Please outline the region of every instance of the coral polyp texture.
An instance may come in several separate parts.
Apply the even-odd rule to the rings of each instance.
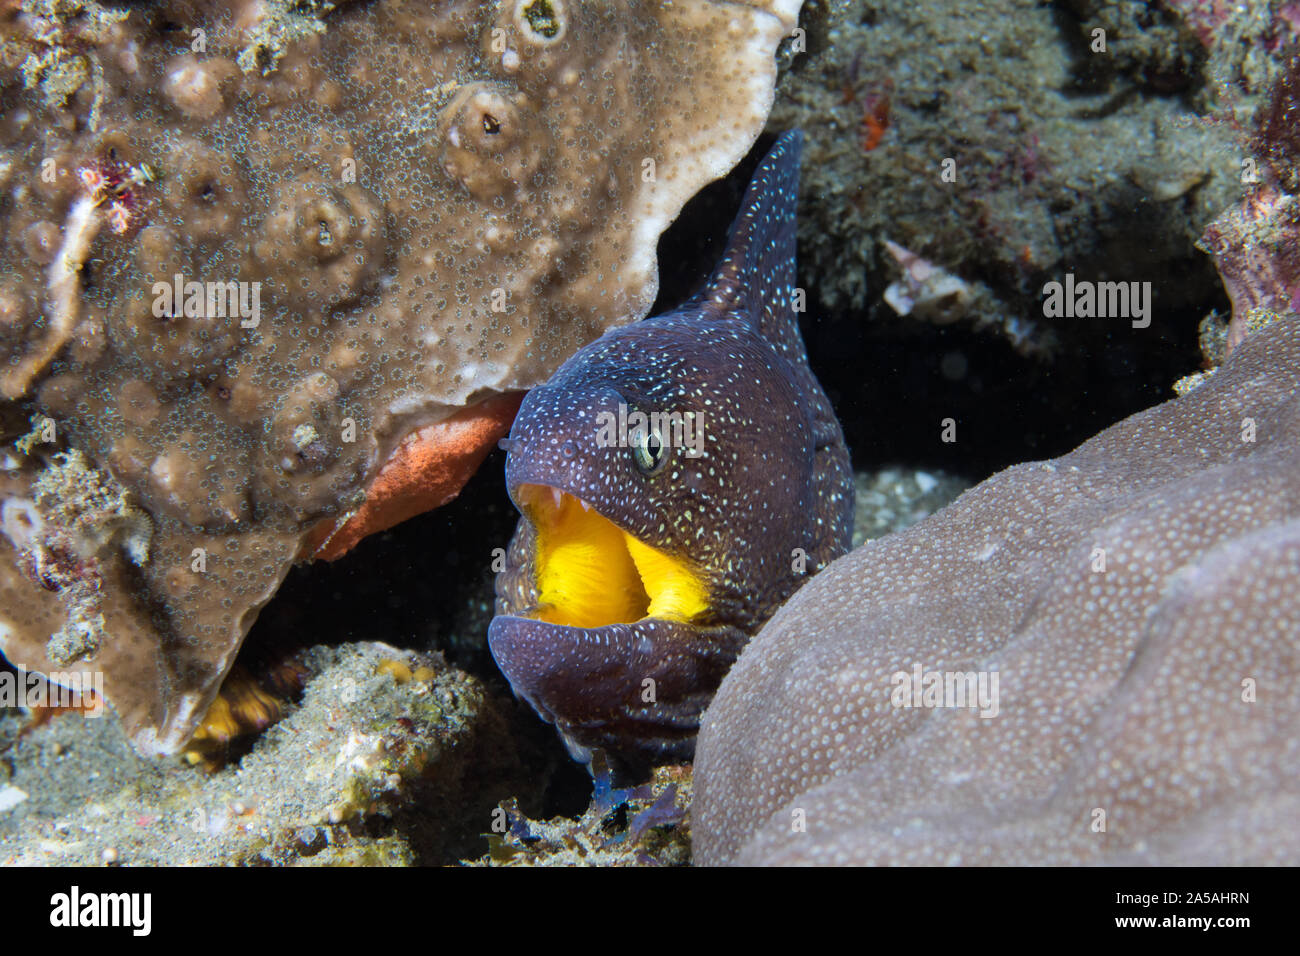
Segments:
[[[444,432],[461,481],[503,428],[500,396],[535,386],[585,342],[648,311],[657,290],[655,242],[689,197],[745,155],[772,106],[776,45],[794,29],[799,0],[662,3],[513,0],[506,2],[164,3],[116,8],[84,0],[26,0],[0,7],[0,505],[0,648],[11,662],[37,671],[103,670],[107,694],[143,752],[177,752],[205,712],[250,625],[294,561],[320,547],[359,510],[392,456],[411,462],[412,435],[436,443]],[[435,428],[482,406],[494,428]],[[387,484],[382,514],[404,516],[403,487]]]
[[[1292,314],[1247,337],[1214,376],[1186,395],[1121,421],[1060,459],[1017,465],[974,487],[950,506],[904,531],[870,542],[829,566],[782,608],[740,656],[705,716],[697,751],[693,829],[697,863],[1200,864],[1294,863],[1299,855],[1300,742],[1295,734],[1300,682],[1300,318]]]

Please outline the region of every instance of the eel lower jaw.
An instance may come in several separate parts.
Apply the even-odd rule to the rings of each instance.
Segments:
[[[533,531],[528,561],[535,588],[534,606],[512,608],[494,618],[489,629],[489,648],[516,695],[528,702],[543,719],[555,725],[575,759],[588,763],[593,748],[602,748],[626,766],[690,757],[702,710],[746,639],[734,628],[708,624],[708,589],[700,569],[640,540],[577,496],[545,484],[520,484],[511,492]]]
[[[493,619],[488,634],[490,651],[517,696],[529,703],[542,719],[556,726],[574,759],[587,764],[594,749],[603,749],[626,768],[692,757],[700,717],[721,680],[746,642],[746,635],[731,627],[699,627],[688,623],[648,619],[593,628],[563,626],[528,617],[501,615]]]

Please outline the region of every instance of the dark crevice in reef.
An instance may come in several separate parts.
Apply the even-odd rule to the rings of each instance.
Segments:
[[[485,679],[495,672],[486,645],[486,627],[492,616],[492,549],[507,547],[518,516],[506,495],[504,483],[504,452],[494,450],[458,498],[445,507],[368,538],[337,561],[305,564],[295,567],[253,628],[250,638],[264,631],[292,631],[310,643],[335,643],[381,639],[405,648],[442,651],[450,662]]]
[[[1048,6],[1064,48],[1070,56],[1071,82],[1063,92],[1084,97],[1116,91],[1128,83],[1134,92],[1182,96],[1190,102],[1206,85],[1205,69],[1208,57],[1206,50],[1177,12],[1165,6],[1128,4],[1122,7],[1093,0],[1056,0]],[[1105,30],[1106,55],[1098,55],[1093,46],[1098,42],[1097,29]]]
[[[939,468],[976,481],[1019,462],[1053,457],[1068,452],[1114,422],[1173,397],[1171,383],[1200,366],[1195,336],[1197,315],[1138,331],[1121,322],[1093,349],[1065,354],[1046,362],[1021,356],[1005,340],[958,327],[938,327],[890,317],[871,323],[859,315],[834,315],[804,323],[812,364],[843,422],[856,469],[871,470],[890,463]],[[942,441],[943,421],[949,417],[956,421],[956,442]]]
[[[1059,322],[1090,323],[1087,348],[1064,349],[1048,360],[1019,355],[1004,338],[960,324],[941,326],[895,316],[878,300],[882,289],[874,289],[866,312],[838,311],[825,307],[801,266],[800,281],[809,294],[802,329],[813,367],[838,412],[857,469],[870,470],[892,464],[940,468],[975,481],[1016,463],[1064,454],[1116,421],[1173,397],[1172,382],[1200,367],[1196,323],[1214,307],[1226,314],[1228,301],[1220,288],[1214,288],[1191,310],[1161,311],[1158,291],[1204,285],[1205,263],[1185,262],[1178,274],[1151,277],[1156,292],[1155,319],[1147,329],[1134,329],[1126,319],[1063,319]],[[674,307],[697,289],[715,265],[753,169],[772,141],[764,135],[731,175],[707,188],[690,201],[660,242],[661,286],[655,312]],[[942,442],[942,420],[951,417],[957,421],[957,441]]]
[[[506,493],[504,481],[505,453],[494,450],[457,499],[444,507],[362,541],[353,551],[334,562],[315,562],[295,567],[252,628],[238,659],[243,660],[267,644],[295,641],[302,645],[381,640],[402,648],[442,652],[449,662],[482,680],[510,723],[509,738],[527,774],[544,783],[535,816],[578,815],[586,808],[592,785],[586,771],[572,762],[552,727],[541,722],[527,705],[516,700],[487,649],[486,634],[493,607],[492,548],[507,547],[518,517]]]

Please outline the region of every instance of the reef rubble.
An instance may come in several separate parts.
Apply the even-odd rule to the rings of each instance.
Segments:
[[[10,865],[360,865],[453,862],[481,847],[480,833],[491,832],[492,810],[508,796],[532,806],[536,794],[519,762],[506,713],[479,682],[436,656],[404,651],[379,643],[356,643],[341,648],[313,647],[301,657],[308,676],[301,703],[283,721],[268,730],[242,759],[212,771],[155,761],[133,753],[120,721],[109,710],[99,719],[57,715],[38,726],[0,719],[0,738],[7,753],[0,794],[18,791],[26,797],[0,811],[0,862]]]

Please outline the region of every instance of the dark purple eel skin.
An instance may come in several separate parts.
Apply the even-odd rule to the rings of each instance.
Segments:
[[[496,613],[489,630],[490,651],[515,692],[558,729],[574,758],[587,763],[597,747],[626,769],[691,757],[701,715],[721,680],[751,636],[812,574],[849,549],[853,509],[853,479],[843,434],[827,396],[811,371],[798,325],[795,273],[796,203],[802,135],[785,133],[758,167],[731,231],[725,255],[705,287],[678,309],[609,331],[570,358],[548,382],[527,394],[507,441],[506,485],[522,516],[496,584]],[[547,622],[538,581],[540,504],[566,497],[691,571],[707,595],[704,605],[683,619],[650,616],[587,627]],[[619,413],[694,413],[704,438],[694,446],[650,425],[632,431],[627,442],[602,441],[602,426]]]

